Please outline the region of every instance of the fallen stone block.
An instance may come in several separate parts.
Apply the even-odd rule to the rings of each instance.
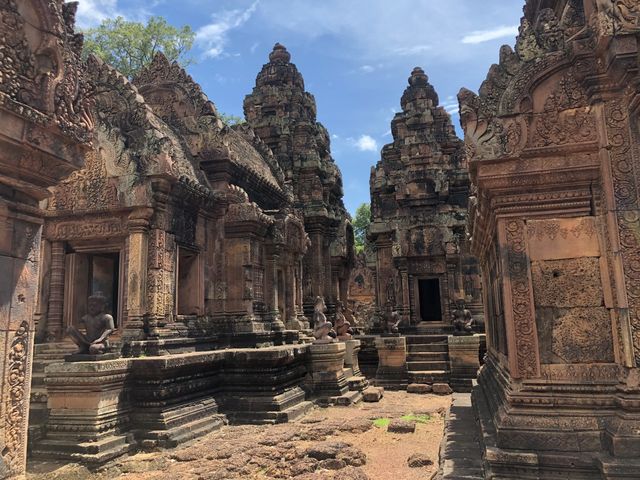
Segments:
[[[429,466],[433,465],[433,461],[425,454],[417,453],[412,455],[407,459],[407,463],[410,468],[417,468]]]
[[[378,402],[383,396],[384,389],[381,387],[369,387],[363,391],[363,400],[366,402]]]
[[[432,389],[433,393],[441,395],[448,395],[453,393],[453,391],[449,385],[450,384],[442,383],[434,383]]]
[[[407,393],[422,394],[432,393],[432,389],[431,385],[414,383],[415,384],[409,384],[407,387]]]
[[[414,433],[416,426],[416,422],[406,420],[399,419],[391,421],[388,427],[388,432],[397,433]]]

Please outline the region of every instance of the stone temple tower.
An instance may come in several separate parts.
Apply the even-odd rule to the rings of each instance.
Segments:
[[[276,44],[269,56],[269,62],[263,66],[257,77],[255,89],[244,99],[244,112],[247,121],[257,134],[272,150],[285,174],[286,180],[294,197],[294,206],[303,214],[306,230],[311,238],[311,246],[303,262],[303,289],[305,312],[311,313],[315,296],[324,296],[330,313],[334,310],[336,301],[341,301],[346,305],[349,275],[354,262],[353,245],[353,230],[342,200],[343,191],[341,174],[330,153],[329,135],[325,127],[316,121],[316,104],[313,95],[305,91],[303,78],[295,65],[290,62],[291,56],[284,46]]]
[[[402,111],[396,114],[390,125],[394,142],[383,147],[380,161],[372,170],[370,179],[372,220],[369,238],[375,246],[376,256],[377,308],[382,313],[397,309],[402,315],[404,330],[410,331],[420,324],[420,329],[447,329],[450,324],[450,311],[457,300],[464,300],[478,320],[482,315],[481,292],[477,264],[468,254],[465,231],[469,190],[468,170],[464,162],[463,143],[456,135],[449,115],[439,103],[438,96],[423,70],[416,67],[408,80],[409,84],[401,98]]]

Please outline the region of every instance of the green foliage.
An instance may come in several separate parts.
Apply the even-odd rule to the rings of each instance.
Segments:
[[[388,426],[390,422],[390,418],[382,417],[383,418],[378,418],[373,420],[373,425],[378,428],[384,428]]]
[[[369,226],[371,222],[371,213],[370,204],[366,203],[362,203],[357,209],[352,224],[354,229],[355,245],[356,253],[360,253],[364,251],[367,245],[367,241],[366,237]]]
[[[226,114],[222,112],[218,112],[219,117],[225,124],[230,126],[232,125],[236,125],[245,123],[245,119],[239,116],[234,115],[230,114]]]
[[[416,415],[412,414],[408,414],[401,417],[402,420],[409,421],[414,421],[417,423],[423,423],[421,424],[427,423],[431,420],[431,416],[426,414],[420,414]]]
[[[113,19],[105,19],[99,26],[86,31],[83,55],[87,56],[92,53],[99,57],[129,78],[133,78],[143,67],[150,63],[156,53],[161,52],[172,62],[176,61],[185,67],[194,62],[187,54],[194,42],[195,34],[189,26],[178,28],[171,25],[162,17],[150,17],[146,25],[141,23],[128,21],[121,17]]]

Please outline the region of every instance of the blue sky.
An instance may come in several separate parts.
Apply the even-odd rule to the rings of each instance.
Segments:
[[[143,21],[151,15],[162,15],[174,26],[190,25],[198,35],[191,55],[198,62],[187,69],[221,112],[242,116],[242,100],[253,88],[256,77],[276,41],[285,44],[305,80],[306,89],[315,95],[318,107],[318,120],[327,127],[332,137],[332,153],[343,174],[346,207],[352,214],[360,203],[369,201],[369,170],[379,159],[381,146],[391,141],[390,124],[412,68],[422,66],[439,94],[441,104],[449,110],[460,133],[456,96],[462,86],[477,91],[491,64],[497,62],[500,44],[513,44],[522,12],[524,0],[80,0],[77,23],[80,29],[96,25],[103,19],[120,15],[130,20]]]

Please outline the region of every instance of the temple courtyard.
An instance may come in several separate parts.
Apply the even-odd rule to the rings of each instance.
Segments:
[[[523,9],[515,40],[498,48],[475,82],[456,77],[457,103],[427,55],[395,71],[394,116],[375,123],[386,145],[363,144],[376,158],[369,168],[350,159],[369,180],[366,208],[350,215],[353,174],[343,173],[330,147],[359,142],[319,120],[333,101],[321,92],[322,77],[301,42],[255,44],[249,79],[235,92],[244,117],[234,120],[217,108],[231,96],[198,81],[195,69],[161,48],[132,70],[92,44],[92,32],[74,24],[89,4],[56,0],[0,0],[0,480],[212,480],[216,479],[399,480],[640,480],[640,0],[530,0],[505,3]],[[385,110],[386,101],[369,94],[364,103]],[[337,110],[362,112],[356,103]],[[476,31],[470,42],[488,35]]]
[[[452,395],[415,394],[399,391],[386,393],[378,403],[361,402],[349,407],[315,408],[305,416],[290,423],[274,425],[227,425],[197,440],[172,449],[156,449],[122,457],[95,472],[75,463],[35,462],[28,465],[28,480],[106,480],[116,478],[132,480],[202,480],[250,479],[349,480],[379,480],[388,479],[419,480],[433,478],[438,474],[438,456],[441,445],[446,416],[451,404]]]

